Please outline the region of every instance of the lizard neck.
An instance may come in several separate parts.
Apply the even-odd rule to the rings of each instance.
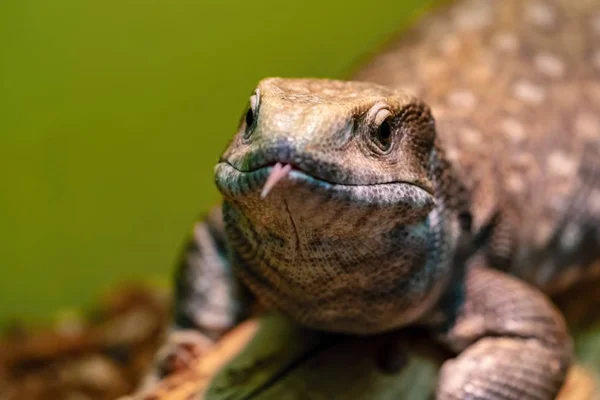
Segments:
[[[280,202],[278,210],[271,205],[267,213],[255,207],[251,209],[232,201],[224,201],[224,219],[231,246],[236,272],[261,301],[285,312],[302,324],[319,329],[349,333],[368,334],[395,329],[415,321],[433,306],[446,286],[448,272],[449,232],[439,209],[432,204],[427,210],[407,210],[405,205],[363,205],[344,204],[331,200],[294,196]]]

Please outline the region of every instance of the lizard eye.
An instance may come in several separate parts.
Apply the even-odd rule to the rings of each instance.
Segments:
[[[386,153],[390,151],[393,144],[393,136],[390,118],[392,114],[387,110],[384,109],[379,111],[375,117],[374,122],[375,129],[371,132],[371,140],[380,152]]]
[[[255,92],[250,98],[250,104],[244,116],[244,122],[245,128],[243,136],[245,140],[249,139],[253,133],[256,126],[257,115],[258,109],[258,92]]]

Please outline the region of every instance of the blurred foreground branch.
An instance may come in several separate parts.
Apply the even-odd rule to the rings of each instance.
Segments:
[[[178,400],[204,398],[216,400],[229,399],[388,399],[392,398],[421,399],[431,399],[439,366],[445,354],[418,332],[363,338],[324,335],[296,327],[280,316],[270,315],[259,319],[246,322],[228,335],[209,353],[190,368],[168,377],[145,393],[128,398],[138,400]],[[559,400],[575,400],[598,399],[600,395],[590,374],[578,365],[572,369]]]

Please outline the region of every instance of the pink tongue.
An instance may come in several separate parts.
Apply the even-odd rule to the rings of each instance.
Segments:
[[[274,164],[274,166],[262,190],[261,194],[261,198],[265,198],[277,183],[283,178],[288,175],[292,168],[290,164],[283,165],[280,163]]]

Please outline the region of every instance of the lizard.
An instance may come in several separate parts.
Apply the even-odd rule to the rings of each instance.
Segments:
[[[263,78],[251,96],[236,133],[215,167],[215,182],[223,197],[222,205],[195,224],[176,274],[173,327],[153,369],[157,376],[168,375],[202,353],[252,312],[256,303],[279,310],[300,324],[323,331],[368,335],[419,325],[456,355],[443,364],[435,393],[438,399],[552,399],[558,393],[573,357],[571,341],[565,321],[550,297],[600,273],[600,2],[596,0],[462,0],[432,12],[358,71],[351,80],[279,78]]]

